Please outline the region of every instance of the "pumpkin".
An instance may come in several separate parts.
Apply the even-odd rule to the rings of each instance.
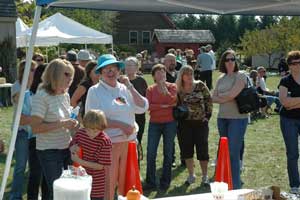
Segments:
[[[133,186],[131,190],[128,191],[126,196],[127,198],[127,200],[140,200],[140,196],[141,196],[139,191],[134,187],[136,186]]]

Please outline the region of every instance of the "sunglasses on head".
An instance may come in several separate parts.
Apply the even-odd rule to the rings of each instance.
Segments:
[[[297,61],[288,63],[290,65],[295,65],[300,64],[300,61]]]
[[[226,62],[232,61],[233,62],[237,59],[234,58],[226,58],[225,61]]]

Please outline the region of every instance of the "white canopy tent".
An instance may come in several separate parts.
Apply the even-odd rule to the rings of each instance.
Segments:
[[[113,39],[111,35],[100,32],[79,23],[65,16],[60,13],[56,13],[40,22],[38,26],[37,34],[36,39],[35,46],[55,46],[61,43],[86,44],[113,44]],[[27,27],[27,29],[23,28],[24,31],[20,32],[20,37],[17,33],[17,47],[29,47],[29,41],[32,29]],[[18,19],[16,26],[19,26],[19,24],[22,24],[22,21]],[[24,24],[23,22],[23,26],[27,26]]]
[[[0,199],[3,199],[5,187],[9,172],[17,133],[18,125],[20,121],[21,110],[23,103],[25,89],[27,84],[30,66],[30,61],[33,54],[33,47],[35,43],[37,30],[39,25],[38,23],[40,18],[42,6],[48,6],[76,8],[84,8],[104,10],[133,11],[158,12],[169,13],[184,13],[219,14],[265,15],[300,15],[300,0],[208,0],[151,0],[153,1],[145,0],[36,0],[37,5],[36,7],[34,20],[32,29],[32,33],[29,44],[29,49],[26,58],[26,63],[22,85],[18,104],[13,127],[13,132],[7,157],[1,188]]]
[[[29,29],[29,27],[23,22],[21,18],[17,18],[16,25],[15,23],[16,29],[16,43],[17,47],[22,47],[26,46],[28,39],[27,32]]]

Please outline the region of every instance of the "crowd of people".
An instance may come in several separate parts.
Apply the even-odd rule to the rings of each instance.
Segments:
[[[194,150],[201,170],[201,185],[209,186],[208,162],[210,158],[208,149],[209,123],[212,116],[213,104],[218,104],[217,124],[220,137],[228,137],[233,189],[239,189],[243,186],[240,176],[244,145],[244,138],[249,120],[249,113],[240,113],[235,99],[239,94],[251,81],[266,102],[266,106],[276,105],[275,109],[280,115],[280,126],[286,146],[288,175],[292,193],[299,193],[298,146],[298,138],[300,127],[300,51],[288,52],[287,61],[290,73],[283,75],[278,87],[280,92],[272,92],[266,87],[264,67],[259,67],[248,74],[240,71],[236,53],[230,48],[220,56],[218,68],[221,73],[213,88],[212,73],[216,68],[216,60],[210,44],[202,48],[197,58],[186,50],[184,59],[180,50],[170,49],[161,63],[152,66],[151,73],[154,83],[149,86],[141,74],[141,64],[139,56],[126,58],[122,62],[111,54],[102,54],[95,62],[87,50],[68,51],[67,55],[45,64],[43,54],[35,54],[32,62],[15,148],[15,165],[10,196],[11,200],[22,199],[23,189],[26,180],[24,176],[27,160],[29,164],[29,174],[27,186],[27,200],[38,200],[40,187],[42,200],[53,200],[53,182],[61,176],[63,170],[74,162],[84,167],[93,178],[91,196],[91,200],[114,199],[116,193],[125,195],[125,172],[129,141],[136,141],[139,159],[143,159],[142,140],[146,123],[145,111],[149,110],[150,117],[148,129],[146,153],[146,175],[143,186],[143,190],[155,190],[159,187],[163,191],[170,187],[172,179],[172,168],[175,158],[175,137],[177,136],[180,149],[180,158],[188,170],[187,178],[184,183],[188,185],[195,183],[197,179],[195,171]],[[12,88],[12,102],[17,105],[25,62],[19,64],[18,78]],[[161,175],[158,182],[156,167],[158,145],[163,137],[163,166]],[[188,112],[186,118],[174,119],[173,109],[177,106],[185,106]],[[71,118],[72,107],[80,107],[77,119]],[[79,157],[77,153],[81,148],[84,157]]]

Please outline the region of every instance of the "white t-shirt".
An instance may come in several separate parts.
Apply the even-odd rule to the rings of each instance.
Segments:
[[[263,77],[257,77],[257,81],[256,85],[257,89],[259,87],[264,91],[268,91],[268,87],[267,89],[265,81]]]
[[[65,119],[70,118],[71,109],[70,108],[70,98],[68,92],[60,95],[51,95],[47,93],[44,89],[36,91],[38,92],[33,96],[32,103],[32,109],[31,116],[37,116],[41,118],[46,122],[55,122],[61,119]],[[50,131],[46,133],[36,134],[36,150],[57,149],[65,149],[69,147],[69,143],[71,139],[70,135],[70,131],[62,128],[58,128],[57,130]]]
[[[85,108],[86,112],[92,109],[101,110],[103,111],[108,119],[120,121],[127,124],[134,126],[135,118],[135,114],[140,114],[145,112],[148,108],[148,103],[147,99],[143,97],[145,104],[143,108],[138,106],[134,103],[133,98],[130,92],[125,85],[118,82],[117,83],[116,87],[112,87],[101,80],[99,83],[91,87],[88,91]],[[121,129],[117,128],[107,128],[105,131],[110,138],[112,143],[116,143],[121,142],[130,141],[136,138],[136,133],[132,134],[128,137]]]

